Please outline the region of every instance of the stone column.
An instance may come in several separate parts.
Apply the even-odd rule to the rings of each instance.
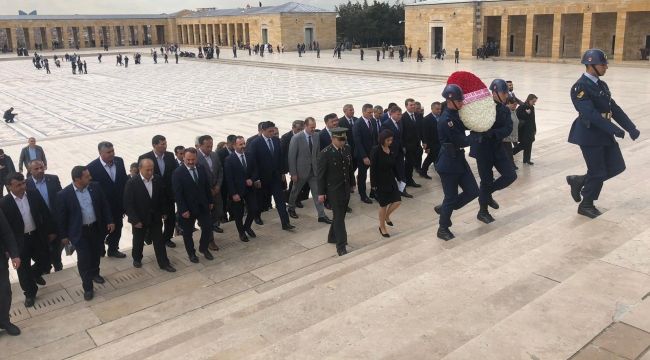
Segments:
[[[199,45],[203,45],[205,42],[205,38],[204,25],[202,24],[200,24],[198,25],[199,29]]]
[[[144,47],[144,26],[142,25],[138,25],[137,28],[137,36],[138,46],[142,47],[143,45]]]
[[[118,42],[117,41],[116,29],[114,25],[110,25],[112,26],[109,26],[109,32],[110,40],[108,41],[110,45],[110,46],[114,47],[117,46]]]
[[[500,58],[504,58],[508,56],[509,44],[509,36],[508,31],[509,17],[506,13],[501,16],[501,25],[500,48]]]
[[[554,13],[553,28],[551,50],[551,59],[558,59],[562,56],[561,51],[561,46],[562,24],[562,13]]]
[[[238,24],[236,23],[235,22],[234,27],[235,39],[234,44],[237,44],[239,40],[239,35]]]
[[[226,46],[230,45],[231,40],[230,37],[230,33],[229,24],[223,24],[223,29],[225,29],[225,31],[222,31],[222,40]]]
[[[7,28],[8,33],[9,31],[9,36],[8,36],[10,44],[9,45],[10,48],[15,51],[16,50],[18,46],[17,43],[17,39],[16,28]]]
[[[190,36],[190,30],[189,25],[183,25],[184,35],[185,33],[184,37],[185,41],[184,44],[186,44],[186,45],[191,43]]]
[[[28,27],[30,28],[27,28],[26,40],[27,48],[31,50],[35,49],[36,45],[35,40],[34,28],[32,27]]]
[[[87,28],[85,27],[80,27],[82,26],[78,27],[77,28],[77,37],[80,49],[81,48],[85,48],[86,46],[85,42],[84,33],[87,32]]]
[[[70,48],[69,37],[69,31],[67,26],[62,26],[61,29],[61,45],[63,49],[68,49]]]
[[[152,25],[151,28],[151,33],[152,45],[159,45],[159,43],[157,29],[156,25]]]
[[[100,48],[102,47],[103,38],[103,34],[102,27],[100,26],[96,26],[94,27],[95,37],[95,47]]]
[[[618,12],[617,15],[616,27],[614,53],[611,57],[619,61],[624,60],[624,53],[625,33],[627,14],[626,12]]]
[[[525,57],[530,58],[534,56],[534,37],[533,33],[534,19],[534,14],[527,14],[526,19],[526,25],[525,46],[524,44],[525,50]]]
[[[581,54],[591,47],[592,25],[592,13],[583,13],[583,26],[582,33],[581,50]]]
[[[47,27],[45,27],[44,29],[45,34],[45,38],[43,39],[44,43],[43,45],[44,49],[52,49],[52,45],[51,28]]]

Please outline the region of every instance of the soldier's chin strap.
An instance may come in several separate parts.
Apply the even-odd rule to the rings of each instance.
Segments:
[[[597,69],[595,65],[594,64],[590,64],[590,66],[597,75],[599,77],[603,76],[602,75]]]
[[[501,99],[500,93],[497,91],[494,92],[496,93],[498,100],[499,98],[499,103],[504,104],[505,104],[505,101]],[[506,98],[507,100],[507,95]]]
[[[455,101],[452,100],[451,103],[454,109],[454,110],[459,111],[458,107],[456,105]]]

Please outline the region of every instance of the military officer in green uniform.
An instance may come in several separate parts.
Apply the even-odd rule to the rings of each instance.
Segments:
[[[352,167],[352,160],[350,147],[346,143],[346,136],[347,128],[338,127],[330,130],[331,134],[332,143],[323,149],[319,155],[318,166],[318,180],[319,202],[324,203],[327,199],[331,206],[333,213],[333,221],[330,227],[328,238],[328,243],[336,243],[337,251],[339,256],[347,254],[346,246],[347,244],[347,236],[345,224],[345,220],[346,212],[350,198],[350,190],[355,186],[354,171]]]

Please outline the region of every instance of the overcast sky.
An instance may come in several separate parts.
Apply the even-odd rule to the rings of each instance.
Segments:
[[[175,0],[84,0],[80,1],[62,0],[0,0],[0,15],[17,15],[19,10],[30,12],[35,9],[40,14],[121,14],[128,13],[132,14],[149,13],[155,14],[160,13],[169,13],[184,9],[194,9],[200,7],[234,8],[245,7],[248,3],[252,6],[258,6],[258,0],[185,0],[181,1]],[[347,0],[299,0],[295,2],[310,4],[332,11],[336,5],[347,2]],[[262,5],[267,6],[283,4],[291,0],[262,0]]]

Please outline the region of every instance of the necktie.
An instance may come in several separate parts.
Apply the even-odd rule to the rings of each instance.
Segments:
[[[164,175],[165,167],[164,159],[161,157],[156,156],[157,159],[160,172],[160,175]]]
[[[247,169],[247,165],[244,154],[242,154],[240,155],[241,161],[245,169]]]
[[[190,169],[190,171],[192,175],[193,179],[196,182],[194,183],[198,183],[198,177],[196,173],[196,169],[195,168],[191,168],[193,169]]]
[[[267,139],[268,145],[271,152],[272,153],[274,152],[273,143],[272,145],[272,141],[269,137],[269,139]]]
[[[308,141],[310,153],[314,152],[313,151],[313,143],[312,145],[311,135],[308,135]]]
[[[410,114],[410,116],[413,122],[415,122],[415,119],[414,114]]]
[[[113,163],[109,163],[111,164],[107,164],[109,172],[108,170],[108,172],[110,177],[113,182],[115,181],[115,177]]]

